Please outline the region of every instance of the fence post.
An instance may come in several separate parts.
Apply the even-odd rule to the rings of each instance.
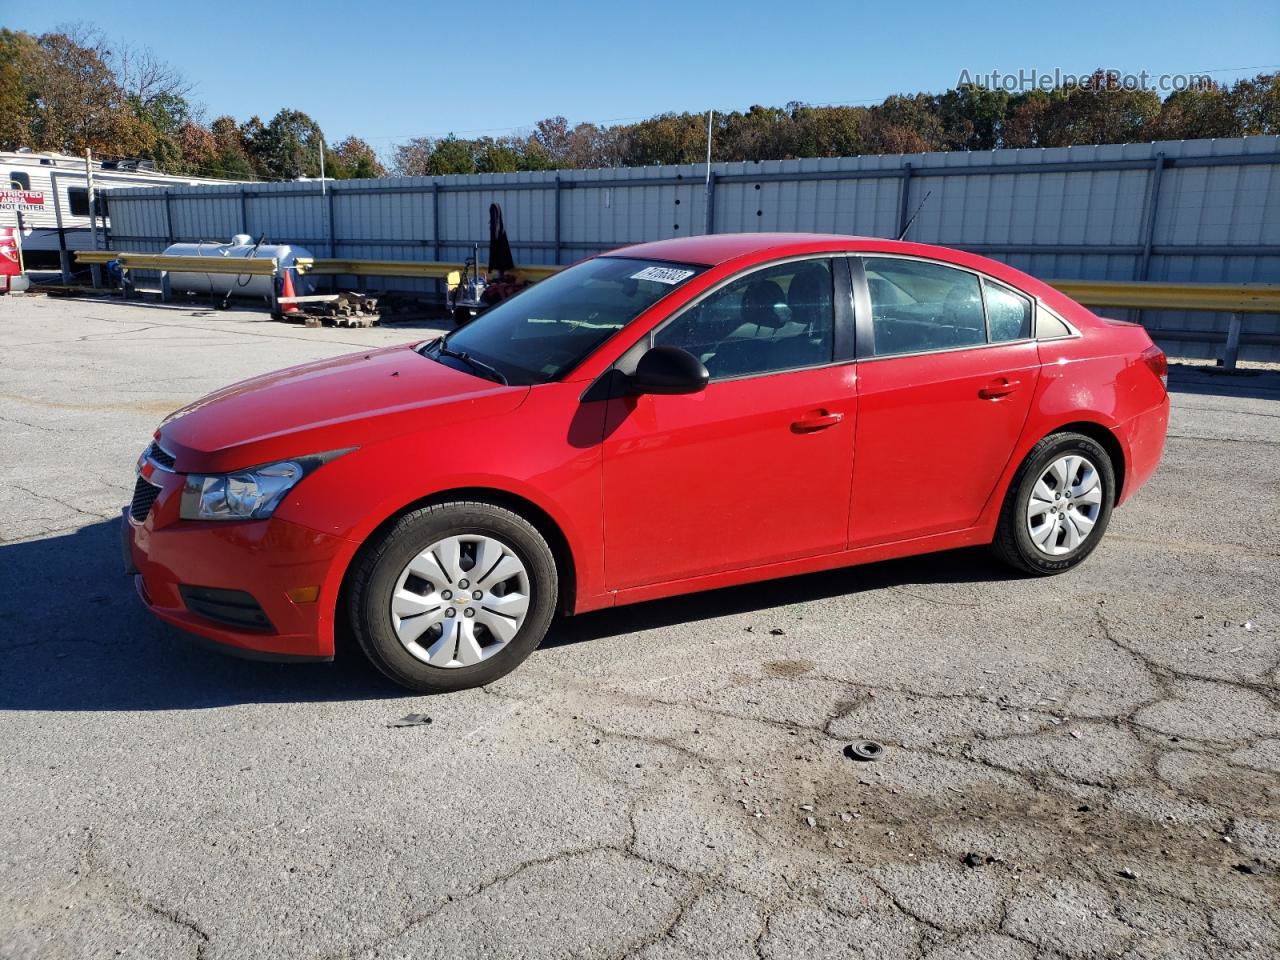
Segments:
[[[336,191],[336,186],[328,188],[327,195],[327,237],[330,257],[336,257],[336,250],[334,216],[334,195]]]
[[[704,234],[715,234],[715,191],[717,179],[717,174],[712,171],[708,171],[705,189],[705,215]]]
[[[897,236],[901,237],[907,228],[908,220],[910,215],[909,210],[910,191],[912,171],[912,166],[910,162],[904,162],[901,172],[901,176]]]
[[[170,192],[167,188],[163,194],[168,244],[171,245],[175,242],[175,235],[173,223]]]
[[[431,182],[432,208],[432,259],[435,263],[440,261],[439,191],[439,181],[434,178]],[[440,278],[436,278],[433,282],[436,298],[442,301],[444,300],[443,284]]]
[[[337,248],[335,234],[334,205],[334,196],[336,192],[336,184],[325,191],[327,198],[327,241],[330,257],[337,258]],[[331,292],[337,292],[337,276],[330,275],[326,279],[326,287]]]
[[[1165,164],[1165,153],[1158,153],[1153,160],[1148,191],[1144,199],[1142,251],[1138,265],[1136,280],[1148,280],[1150,261],[1152,254],[1155,226],[1157,216],[1162,175]]]
[[[61,277],[63,284],[70,285],[73,279],[71,267],[71,261],[67,246],[61,207],[57,201],[58,189],[58,178],[56,174],[51,176],[52,191],[54,195],[53,204],[58,242]]]
[[[561,263],[562,231],[561,196],[562,185],[560,175],[557,173],[554,179],[554,263],[558,265]]]
[[[239,196],[241,219],[241,234],[249,234],[248,223],[247,198],[247,192],[242,188],[239,192]]]
[[[1144,197],[1142,250],[1135,271],[1135,279],[1142,281],[1148,280],[1154,240],[1155,225],[1159,207],[1160,188],[1165,161],[1165,154],[1161,152],[1154,157],[1152,168],[1149,178],[1149,187]],[[1145,311],[1140,309],[1134,312],[1136,321],[1145,325]]]
[[[1237,363],[1242,329],[1242,315],[1234,312],[1230,317],[1226,343],[1222,363],[1224,371],[1235,372]]]

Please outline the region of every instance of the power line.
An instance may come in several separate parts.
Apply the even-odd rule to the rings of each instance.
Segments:
[[[500,127],[422,131],[410,134],[388,135],[367,135],[360,138],[366,141],[400,141],[418,138],[435,138],[483,134],[508,133],[533,129],[540,120],[510,126]],[[810,107],[865,106],[881,104],[893,93],[883,97],[858,100],[826,101],[795,100],[791,101]],[[662,111],[643,115],[597,120],[583,120],[569,122],[570,127],[583,124],[602,126],[611,124],[642,121],[676,111]],[[1257,70],[1280,69],[1280,64],[1266,64],[1262,65],[1211,68],[1187,71],[1188,75],[1238,72]],[[692,116],[700,116],[706,111],[681,111]]]

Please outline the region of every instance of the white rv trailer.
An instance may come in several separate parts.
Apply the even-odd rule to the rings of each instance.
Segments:
[[[21,227],[24,260],[28,268],[59,267],[61,252],[93,249],[85,158],[53,153],[40,153],[24,148],[17,151],[0,151],[0,225]],[[98,192],[115,187],[152,186],[170,184],[186,185],[227,183],[232,181],[189,176],[174,176],[155,171],[149,160],[98,161],[92,162],[97,211],[98,246],[102,246],[103,230],[109,223],[109,201]],[[70,261],[61,264],[64,269],[70,266]]]

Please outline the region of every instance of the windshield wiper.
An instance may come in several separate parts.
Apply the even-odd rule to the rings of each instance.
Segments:
[[[507,377],[496,368],[473,357],[465,351],[457,351],[447,346],[446,337],[441,337],[428,346],[434,346],[438,355],[445,355],[461,361],[476,371],[503,385],[510,385]]]

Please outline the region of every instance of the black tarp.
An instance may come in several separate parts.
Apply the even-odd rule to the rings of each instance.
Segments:
[[[488,271],[491,276],[498,271],[504,272],[513,270],[515,266],[509,241],[505,229],[501,207],[496,203],[492,203],[489,209],[490,231],[489,258]]]

